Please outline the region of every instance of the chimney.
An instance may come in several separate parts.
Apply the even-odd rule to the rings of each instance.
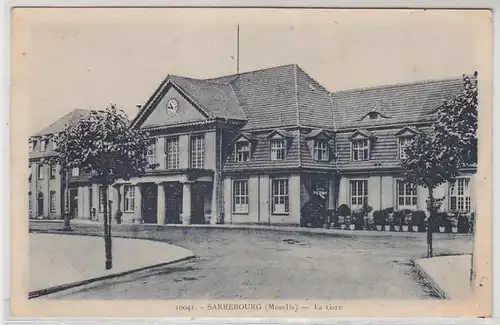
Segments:
[[[136,105],[137,111],[138,114],[141,110],[142,106],[143,105]]]

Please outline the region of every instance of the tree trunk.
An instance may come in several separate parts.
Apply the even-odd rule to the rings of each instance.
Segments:
[[[433,256],[433,250],[432,237],[434,222],[434,203],[433,188],[430,186],[428,186],[429,196],[429,204],[428,208],[429,212],[429,216],[427,226],[427,257],[430,258]]]
[[[105,253],[105,269],[108,270],[112,268],[112,256],[111,225],[111,218],[110,214],[111,214],[108,210],[108,184],[104,184],[103,188],[104,214],[104,231]]]

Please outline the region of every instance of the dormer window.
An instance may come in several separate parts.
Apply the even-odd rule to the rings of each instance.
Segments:
[[[46,150],[46,140],[44,139],[43,138],[40,142],[40,151],[43,152]]]
[[[272,140],[271,143],[271,160],[284,160],[285,158],[285,141],[283,140]]]
[[[397,139],[398,149],[398,154],[400,159],[405,159],[407,158],[406,149],[407,148],[411,145],[413,137],[418,133],[418,130],[413,127],[407,126],[396,132],[396,134],[395,135]]]
[[[52,150],[56,150],[57,148],[57,143],[54,138],[53,138],[51,142],[52,146]]]
[[[34,150],[34,141],[30,141],[29,144],[29,153],[32,153]]]
[[[235,144],[236,150],[236,161],[239,162],[245,162],[250,160],[250,143],[247,141],[241,141],[243,142],[238,142]]]
[[[323,139],[318,139],[314,141],[314,159],[318,161],[328,161],[329,157],[328,145],[328,141]]]
[[[377,119],[379,116],[380,115],[376,112],[370,112],[368,115],[369,119],[372,120]]]
[[[352,160],[355,161],[362,161],[369,160],[369,140],[367,139],[353,139],[352,142]]]

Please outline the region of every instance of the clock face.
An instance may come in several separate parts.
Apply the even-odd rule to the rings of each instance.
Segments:
[[[167,105],[166,110],[168,115],[173,115],[177,113],[178,108],[178,104],[177,100],[173,99],[170,99],[167,103]]]

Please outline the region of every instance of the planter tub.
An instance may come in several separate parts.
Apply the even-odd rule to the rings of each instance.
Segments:
[[[419,227],[417,226],[412,226],[413,233],[414,232],[418,232],[419,231]]]
[[[400,226],[399,225],[395,225],[394,227],[394,231],[397,232],[401,231],[400,230]]]
[[[445,231],[445,227],[441,227],[440,225],[439,230],[439,232],[442,233],[446,232]]]
[[[342,224],[341,226],[340,224],[340,229],[342,230],[346,229],[346,225]]]
[[[403,232],[408,232],[408,225],[403,225],[402,228]]]
[[[349,226],[350,230],[355,230],[355,225],[350,224],[352,225]]]
[[[458,231],[458,227],[452,227],[452,233],[457,233]]]
[[[376,230],[378,231],[382,231],[382,225],[376,225]]]
[[[390,231],[391,228],[390,225],[384,225],[384,230],[386,231]]]

